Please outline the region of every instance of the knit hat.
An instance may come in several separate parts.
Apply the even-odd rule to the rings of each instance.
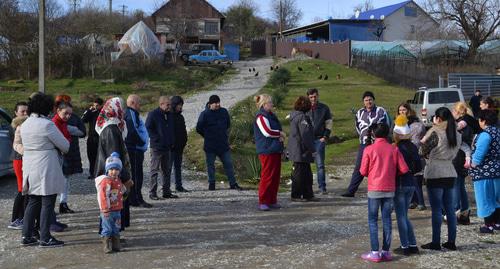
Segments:
[[[112,168],[120,170],[122,169],[122,162],[121,162],[119,153],[115,152],[113,152],[106,160],[105,165],[105,169],[106,173]]]
[[[215,95],[211,95],[209,98],[208,104],[220,103],[220,99],[219,96]]]
[[[410,135],[410,129],[407,123],[408,123],[408,121],[407,117],[403,115],[400,115],[396,117],[395,121],[395,125],[393,131],[396,134],[398,134],[402,136],[406,136],[409,137]]]

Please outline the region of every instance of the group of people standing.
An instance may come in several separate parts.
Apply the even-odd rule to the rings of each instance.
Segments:
[[[49,232],[64,229],[66,225],[57,221],[54,209],[56,198],[60,193],[59,213],[74,213],[68,206],[69,177],[82,171],[78,139],[87,135],[84,123],[88,123],[87,156],[89,160],[89,178],[95,180],[100,210],[100,232],[106,254],[120,249],[120,232],[130,225],[130,206],[149,208],[153,206],[142,197],[144,155],[149,147],[151,153],[149,196],[151,200],[178,198],[171,190],[171,173],[174,168],[176,193],[189,192],[182,184],[181,169],[183,152],[187,142],[186,124],[182,112],[184,102],[181,96],[161,96],[157,108],[149,112],[144,122],[141,118],[141,98],[134,94],[127,97],[126,106],[120,97],[103,100],[97,97],[81,118],[74,114],[70,96],[60,95],[55,98],[36,92],[28,101],[16,104],[15,111],[13,145],[16,152],[14,167],[18,181],[18,193],[15,200],[10,228],[23,229],[22,245],[38,244],[42,247],[61,246],[65,243],[56,239]],[[362,95],[363,107],[355,114],[355,123],[360,142],[356,163],[348,190],[341,196],[353,198],[364,177],[368,177],[368,217],[372,251],[362,255],[363,259],[377,262],[392,260],[390,246],[392,230],[391,211],[395,208],[401,246],[393,251],[404,256],[419,252],[408,212],[414,202],[421,211],[425,209],[423,186],[425,180],[432,213],[432,241],[420,247],[435,250],[443,248],[455,250],[456,223],[469,224],[470,209],[465,184],[465,177],[469,175],[473,178],[478,216],[485,219],[485,223],[480,229],[480,233],[492,233],[500,228],[500,146],[498,127],[498,112],[486,98],[480,100],[480,110],[473,115],[466,103],[457,103],[452,110],[441,106],[433,116],[433,127],[427,130],[407,103],[399,104],[395,118],[391,119],[385,109],[375,105],[375,95],[368,90]],[[318,194],[328,194],[325,175],[325,148],[332,131],[332,115],[328,106],[320,102],[318,89],[309,89],[304,96],[300,96],[295,100],[293,110],[287,117],[290,123],[289,136],[285,133],[276,114],[271,96],[263,94],[254,97],[257,109],[253,128],[256,149],[261,165],[258,209],[264,211],[281,208],[277,198],[281,175],[281,163],[285,158],[293,162],[291,200],[295,202],[309,202],[320,201],[313,190],[313,175],[310,164],[315,163],[317,168]],[[229,142],[230,117],[217,95],[211,95],[196,124],[196,132],[203,136],[208,180],[208,191],[216,190],[215,161],[217,157],[221,160],[231,189],[242,190],[236,181]],[[379,249],[377,220],[379,208],[382,214],[383,234],[382,250]],[[448,241],[441,245],[440,230],[444,218],[448,223]],[[161,175],[162,195],[158,195],[160,180]]]
[[[13,121],[13,147],[16,152],[14,166],[18,184],[18,193],[14,202],[10,229],[23,229],[22,245],[38,244],[42,247],[52,247],[61,246],[65,243],[53,237],[50,232],[62,232],[68,226],[57,221],[54,209],[56,197],[60,195],[59,213],[75,213],[68,205],[70,175],[83,172],[78,139],[87,136],[87,131],[84,124],[88,123],[87,155],[89,160],[89,179],[95,179],[101,213],[100,230],[106,253],[119,249],[119,232],[130,226],[130,206],[150,208],[152,204],[146,202],[142,195],[144,154],[150,146],[151,154],[151,181],[149,195],[151,200],[179,198],[170,191],[170,176],[173,167],[177,192],[190,192],[182,186],[181,169],[183,150],[187,143],[187,134],[185,121],[182,115],[183,99],[179,96],[168,97],[163,95],[159,99],[159,107],[149,112],[145,122],[140,118],[141,99],[135,94],[128,96],[126,106],[121,98],[110,98],[105,102],[97,97],[80,118],[74,113],[71,98],[67,95],[60,95],[55,98],[42,93],[34,93],[27,102],[19,102],[15,108],[16,117]],[[206,110],[201,114],[198,122],[197,131],[205,137],[205,147],[209,180],[209,190],[215,190],[215,172],[214,163],[216,155],[223,160],[230,183],[230,189],[243,190],[236,182],[231,161],[227,134],[230,124],[227,110],[220,107],[220,98],[214,95],[210,97]],[[158,197],[159,176],[162,177],[162,196]]]

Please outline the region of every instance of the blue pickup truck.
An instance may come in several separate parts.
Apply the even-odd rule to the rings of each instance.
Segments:
[[[209,64],[218,64],[225,63],[232,64],[227,55],[220,54],[217,50],[203,50],[198,54],[189,56],[189,62],[193,64],[202,64],[200,63]]]

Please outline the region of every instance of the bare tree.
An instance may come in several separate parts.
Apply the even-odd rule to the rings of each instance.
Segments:
[[[500,0],[429,0],[425,3],[424,7],[430,14],[439,20],[450,21],[458,26],[463,36],[467,39],[469,47],[467,55],[469,59],[474,59],[477,54],[479,47],[483,44],[491,37],[493,37],[500,24]]]
[[[279,30],[284,30],[296,27],[298,26],[303,14],[301,10],[297,6],[296,0],[273,0],[272,5],[272,14],[273,19],[277,22],[278,26],[281,26]]]
[[[374,6],[372,0],[365,0],[365,2],[354,6],[353,9],[354,12],[358,11],[363,12],[364,12],[375,9],[374,8]]]

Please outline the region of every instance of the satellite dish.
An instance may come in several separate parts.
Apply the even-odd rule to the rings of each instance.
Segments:
[[[370,15],[370,19],[374,20],[372,19],[374,19],[374,15]]]
[[[355,15],[354,15],[357,20],[360,14],[360,11],[358,10],[356,10],[355,13]]]
[[[383,16],[382,14],[380,17],[381,20],[384,20],[385,18],[384,14]]]

